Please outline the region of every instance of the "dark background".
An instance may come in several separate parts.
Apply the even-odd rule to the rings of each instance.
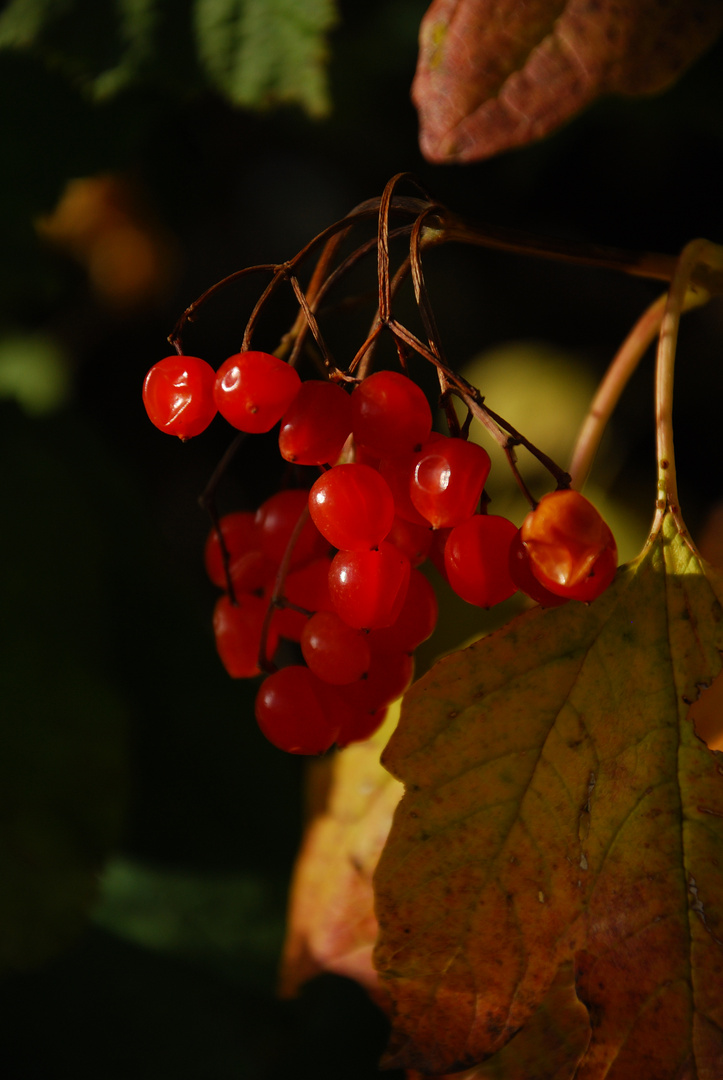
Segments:
[[[0,400],[4,497],[3,723],[10,733],[0,805],[7,824],[0,915],[7,928],[0,993],[0,1065],[8,1078],[73,1077],[276,1078],[293,1074],[331,1080],[373,1077],[385,1038],[385,1023],[356,986],[328,976],[311,983],[295,1002],[277,1002],[274,985],[288,880],[301,829],[304,763],[271,749],[257,732],[252,713],[254,685],[231,683],[216,658],[209,622],[215,593],[204,577],[200,554],[208,526],[196,500],[231,437],[223,420],[187,446],[163,437],[145,417],[139,391],[146,369],[169,351],[165,340],[183,309],[210,284],[244,265],[287,259],[320,229],[382,190],[390,175],[409,169],[446,205],[471,218],[554,237],[674,254],[694,236],[723,239],[723,48],[718,45],[663,97],[602,102],[542,144],[467,167],[430,166],[420,157],[409,93],[423,3],[382,2],[344,3],[331,42],[331,116],[315,122],[293,107],[258,114],[233,108],[216,94],[151,84],[136,86],[103,106],[90,106],[66,77],[31,54],[0,52],[0,128],[7,168],[0,179],[6,246],[0,269],[0,328],[5,336],[41,334],[61,347],[70,390],[63,406],[31,416],[9,395]],[[462,363],[480,351],[509,341],[540,340],[579,355],[597,376],[659,286],[607,271],[581,269],[451,245],[424,264],[448,355]],[[115,306],[94,291],[82,259],[36,240],[30,223],[55,205],[68,179],[107,172],[123,175],[145,220],[169,245],[172,269],[160,294],[135,304]],[[695,535],[720,497],[721,310],[715,302],[687,321],[682,335],[676,415],[682,506]],[[630,508],[655,498],[651,363],[645,362],[618,409],[619,448],[611,498]],[[254,290],[239,289],[205,308],[184,345],[216,364],[237,349]],[[221,493],[222,509],[257,506],[279,479],[270,444],[262,440],[240,456]],[[100,912],[83,928],[55,910],[67,888],[69,910],[109,851],[115,876],[105,877]],[[539,407],[555,411],[561,387],[548,385]],[[65,855],[79,874],[66,876]]]

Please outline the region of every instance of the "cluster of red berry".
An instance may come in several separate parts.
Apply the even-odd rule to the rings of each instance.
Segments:
[[[322,380],[301,381],[295,370],[273,355],[248,351],[229,358],[216,373],[203,359],[179,355],[160,361],[145,376],[144,400],[149,417],[160,429],[186,439],[205,429],[218,411],[239,431],[266,432],[280,421],[279,446],[283,459],[323,470],[309,491],[289,488],[270,497],[255,513],[227,514],[209,536],[204,557],[209,578],[225,591],[215,607],[214,624],[218,652],[230,676],[249,677],[270,670],[255,699],[257,721],[270,742],[290,752],[312,754],[368,737],[381,723],[388,707],[412,682],[414,649],[432,634],[438,616],[434,589],[418,568],[429,556],[455,592],[469,603],[489,608],[521,590],[537,602],[550,607],[572,599],[592,601],[611,583],[618,562],[613,534],[592,505],[579,493],[566,488],[546,494],[519,529],[508,519],[479,509],[491,462],[486,450],[474,442],[433,432],[431,409],[422,390],[402,372],[378,371],[354,385],[352,394],[340,383]],[[280,637],[299,643],[305,663],[272,669]]]

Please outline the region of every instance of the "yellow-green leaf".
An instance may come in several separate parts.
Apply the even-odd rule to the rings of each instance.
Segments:
[[[644,552],[593,605],[532,610],[491,636],[438,663],[408,694],[399,725],[384,755],[384,764],[406,785],[375,880],[380,935],[374,960],[394,1003],[394,1030],[388,1063],[440,1074],[489,1061],[474,1077],[516,1080],[521,1074],[513,1049],[568,969],[573,971],[579,1000],[588,1012],[591,1036],[580,1060],[579,1013],[572,1009],[558,1044],[567,1047],[564,1065],[548,1063],[535,1077],[588,1080],[719,1080],[723,1075],[723,781],[719,758],[695,734],[688,705],[721,668],[723,577],[701,561],[668,514]]]
[[[723,25],[723,4],[716,0],[548,0],[520,3],[516,0],[434,0],[423,20],[420,35],[420,54],[412,93],[420,117],[420,146],[427,159],[437,162],[478,160],[546,136],[602,94],[652,94],[666,88],[715,40]]]
[[[378,980],[370,958],[377,933],[371,878],[389,831],[392,815],[401,795],[401,787],[380,764],[379,755],[399,717],[398,703],[390,708],[385,724],[371,739],[351,745],[338,755],[313,764],[312,785],[321,795],[307,825],[292,884],[287,934],[282,965],[281,988],[283,995],[293,995],[303,982],[324,970],[355,979],[379,1000]]]

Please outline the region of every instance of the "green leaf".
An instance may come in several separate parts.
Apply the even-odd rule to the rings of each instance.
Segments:
[[[249,981],[250,977],[273,988],[276,975],[276,966],[283,936],[284,906],[283,892],[274,888],[258,874],[202,874],[145,865],[118,857],[109,863],[100,882],[100,900],[93,913],[93,922],[125,939],[158,952],[190,960]]]
[[[312,117],[324,116],[329,108],[326,72],[328,34],[335,22],[334,0],[182,0],[17,0],[13,0],[0,15],[0,48],[30,50],[43,58],[48,65],[83,85],[97,99],[106,99],[135,84],[143,82],[167,84],[185,92],[203,87],[205,79],[236,105],[257,109],[280,104],[300,104]]]
[[[40,333],[31,335],[14,335],[0,338],[0,397],[14,398],[29,415],[39,415],[53,411],[66,403],[70,392],[70,375],[68,361],[58,343],[49,336]]]
[[[380,931],[375,963],[394,1001],[396,1026],[388,1062],[438,1074],[488,1061],[474,1076],[529,1080],[515,1049],[530,1049],[523,1036],[566,969],[574,973],[577,996],[589,1013],[592,1036],[582,1056],[579,1010],[570,1012],[571,1031],[561,1032],[556,1047],[567,1047],[567,1061],[533,1075],[592,1080],[597,1077],[713,1080],[723,1074],[723,783],[720,760],[697,736],[688,712],[690,704],[721,668],[723,577],[702,562],[669,513],[639,560],[622,570],[611,589],[589,607],[574,603],[555,610],[534,609],[487,638],[439,663],[407,693],[401,720],[382,760],[406,787],[374,880]]]
[[[335,21],[333,0],[196,0],[195,23],[200,57],[213,82],[236,104],[256,108],[283,103],[300,104],[312,117],[324,116],[329,108],[325,69],[327,57],[326,38]]]

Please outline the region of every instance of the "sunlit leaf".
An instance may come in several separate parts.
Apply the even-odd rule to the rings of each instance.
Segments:
[[[372,877],[380,852],[387,837],[393,812],[401,794],[401,787],[379,763],[379,755],[397,721],[400,708],[393,705],[383,727],[369,740],[351,745],[335,757],[318,763],[316,783],[322,794],[309,822],[296,866],[292,890],[282,972],[282,993],[294,994],[303,982],[324,970],[355,979],[378,996],[378,980],[370,959],[378,928],[373,908]]]
[[[719,758],[696,736],[688,705],[721,668],[723,577],[699,558],[668,514],[645,552],[594,605],[532,610],[489,637],[442,661],[411,689],[383,762],[406,785],[375,880],[380,935],[375,962],[394,1003],[395,1027],[388,1062],[440,1074],[491,1060],[472,1076],[518,1080],[518,1063],[496,1068],[532,1022],[569,965],[593,1032],[577,1070],[579,1013],[571,1012],[566,1063],[539,1077],[630,1080],[712,1080],[723,1075],[723,790]]]
[[[412,93],[420,117],[420,144],[425,157],[434,162],[479,160],[547,135],[603,94],[639,95],[658,92],[667,87],[714,41],[723,26],[723,7],[718,0],[673,0],[664,4],[654,0],[543,0],[521,4],[514,0],[434,0],[421,25],[419,60]]]

